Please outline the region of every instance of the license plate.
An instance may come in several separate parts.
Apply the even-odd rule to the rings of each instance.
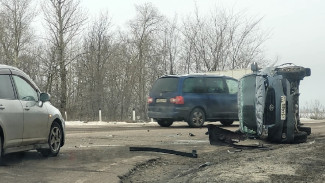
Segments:
[[[285,120],[286,118],[286,96],[281,96],[281,120]]]
[[[166,103],[167,101],[167,99],[156,99],[156,103]]]

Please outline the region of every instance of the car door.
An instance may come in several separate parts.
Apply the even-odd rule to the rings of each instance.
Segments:
[[[228,91],[225,83],[223,78],[221,77],[207,77],[206,79],[207,91],[208,99],[209,97],[208,103],[208,107],[209,115],[210,113],[212,119],[223,119],[225,115],[230,109],[229,110],[228,99],[229,101]]]
[[[184,100],[184,105],[189,111],[188,110],[189,114],[193,109],[197,107],[202,108],[206,111],[207,109],[207,105],[206,105],[208,98],[206,94],[206,90],[205,81],[204,77],[190,77],[184,79],[182,89]]]
[[[17,100],[15,96],[11,78],[10,78],[9,74],[1,74],[4,71],[0,71],[0,119],[0,124],[3,129],[4,133],[4,147],[12,147],[21,145],[22,141],[23,133],[23,109],[21,104],[19,100]]]
[[[47,142],[48,137],[48,125],[49,115],[45,105],[39,105],[39,94],[37,90],[28,82],[28,80],[22,77],[14,75],[13,78],[17,89],[18,97],[22,105],[24,113],[24,121],[23,142],[24,145],[35,143]]]

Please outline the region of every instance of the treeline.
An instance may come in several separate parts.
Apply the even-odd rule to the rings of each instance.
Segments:
[[[253,62],[264,63],[262,44],[265,42],[265,36],[259,26],[262,19],[249,17],[242,13],[237,13],[219,8],[211,9],[210,13],[203,15],[194,6],[194,13],[180,20],[177,16],[169,18],[161,14],[158,9],[149,3],[135,6],[136,16],[130,20],[123,29],[116,29],[110,17],[104,13],[99,14],[94,20],[90,20],[79,2],[75,0],[53,0],[41,1],[40,5],[30,0],[1,0],[0,25],[0,63],[18,67],[30,75],[43,91],[51,94],[51,102],[63,112],[67,111],[70,120],[98,120],[98,109],[102,110],[103,120],[130,120],[133,108],[141,120],[146,120],[147,102],[148,91],[155,80],[160,76],[167,74],[181,74],[233,69],[246,68]],[[32,22],[37,20],[41,16],[43,21],[42,27],[46,32],[43,36],[38,36],[34,33],[38,27],[33,26]]]
[[[308,102],[304,105],[302,109],[300,109],[300,117],[303,118],[307,118],[311,119],[320,120],[325,119],[325,107],[321,104],[319,100],[315,100]]]

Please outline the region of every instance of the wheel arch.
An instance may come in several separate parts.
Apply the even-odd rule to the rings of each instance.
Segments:
[[[60,127],[62,132],[61,147],[64,145],[65,141],[65,137],[64,126],[62,120],[58,119],[60,118],[56,118],[52,121],[51,126],[52,126],[54,122],[58,123],[58,124]]]
[[[201,106],[194,106],[190,111],[188,118],[190,116],[194,109],[195,110],[197,108],[201,109],[204,113],[206,119],[207,115],[207,111],[206,113],[207,109],[206,111],[205,107]]]
[[[206,108],[205,110],[206,107],[199,105],[192,107],[191,113],[194,109],[198,108],[201,109],[206,115]]]

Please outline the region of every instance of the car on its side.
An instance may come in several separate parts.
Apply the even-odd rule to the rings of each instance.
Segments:
[[[188,75],[166,75],[156,80],[149,94],[148,101],[148,117],[155,119],[161,127],[168,127],[173,124],[174,121],[186,121],[190,127],[201,127],[205,121],[219,121],[224,125],[231,125],[233,122],[238,120],[237,94],[238,90],[238,81],[233,78],[225,76],[220,76],[209,74],[192,74]]]
[[[0,157],[8,153],[24,151],[36,149],[44,156],[57,156],[61,148],[65,142],[65,122],[59,110],[50,104],[50,95],[46,93],[42,93],[36,85],[27,74],[17,68],[5,65],[0,65]]]

